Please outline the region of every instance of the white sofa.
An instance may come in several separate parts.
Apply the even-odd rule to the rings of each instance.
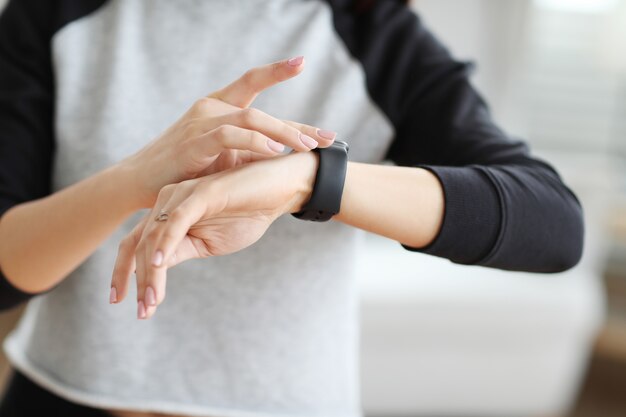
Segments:
[[[554,275],[505,272],[487,268],[456,265],[446,260],[405,251],[395,242],[370,235],[366,237],[362,255],[359,260],[362,325],[362,393],[364,409],[369,416],[555,416],[565,414],[574,401],[582,379],[595,336],[604,318],[604,293],[599,271],[603,260],[603,234],[599,224],[606,207],[607,190],[597,183],[609,186],[605,177],[584,174],[578,168],[583,165],[593,172],[593,164],[604,165],[602,161],[576,161],[559,166],[575,184],[587,215],[586,251],[581,264],[569,272]]]

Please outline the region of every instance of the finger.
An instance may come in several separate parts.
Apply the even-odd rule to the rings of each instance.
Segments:
[[[188,236],[185,236],[179,247],[165,262],[165,269],[169,269],[187,260],[198,257],[195,249]],[[163,297],[158,300],[158,305],[147,305],[144,299],[145,319],[150,319],[157,312],[157,306],[161,304],[164,297]],[[160,293],[164,294],[165,289]],[[166,282],[165,278],[164,282]]]
[[[299,56],[293,58],[250,69],[238,79],[224,88],[209,95],[208,97],[216,98],[235,106],[242,107],[248,107],[260,92],[278,83],[289,79],[299,74],[304,68],[304,57]]]
[[[158,229],[153,229],[151,232],[146,234],[138,247],[136,255],[137,259],[137,319],[147,319],[153,315],[158,304],[159,304],[165,299],[167,277],[165,268],[159,271],[155,274],[151,266],[152,260],[147,259],[148,255],[151,251],[151,245],[147,242],[151,239],[153,239]]]
[[[284,145],[275,141],[258,131],[246,129],[231,125],[222,125],[217,128],[202,135],[195,141],[190,149],[191,155],[206,155],[207,159],[214,158],[210,155],[215,155],[227,149],[251,152],[265,155],[266,157],[275,156],[282,153],[285,149]]]
[[[167,262],[167,269],[171,268],[185,261],[201,257],[206,257],[206,253],[201,253],[196,245],[205,245],[203,240],[192,236],[186,235],[176,249],[172,255],[168,257]]]
[[[169,214],[166,221],[156,221],[149,225],[140,245],[137,256],[142,266],[137,276],[138,308],[138,318],[150,318],[156,310],[157,306],[163,302],[166,291],[167,271],[170,259],[176,251],[177,244],[173,244],[171,249],[167,252],[161,248],[159,242],[164,239],[172,240],[176,242],[182,241],[191,225],[195,223],[200,217],[201,204],[191,207],[184,202],[178,203],[193,191],[184,187],[178,187],[169,201],[161,207]]]
[[[125,238],[120,243],[118,249],[118,253],[112,275],[110,295],[109,301],[113,304],[122,302],[127,294],[131,275],[136,268],[134,252],[149,216],[145,216]]]
[[[197,178],[198,178],[214,174],[230,167],[238,165],[243,165],[251,162],[268,159],[280,154],[274,153],[271,155],[249,151],[237,151],[229,155],[230,161],[224,165],[224,163],[218,162],[217,164],[213,163],[210,164],[204,169],[198,173]],[[210,157],[206,159],[210,160]]]
[[[163,210],[168,210],[168,205],[176,202],[177,192],[180,195],[182,189],[181,184],[164,186],[160,191],[155,205],[151,211],[146,217],[146,224],[135,248],[134,255],[136,262],[137,307],[137,318],[142,319],[148,318],[149,307],[158,305],[157,300],[162,301],[165,296],[165,290],[166,278],[165,274],[152,281],[148,287],[146,279],[147,275],[150,271],[150,262],[147,258],[150,248],[150,242],[158,233],[158,227],[154,226],[160,221],[156,220]]]
[[[195,195],[188,198],[172,211],[167,221],[162,223],[160,227],[160,232],[155,238],[152,247],[152,259],[151,266],[153,271],[161,271],[167,269],[168,265],[178,263],[191,258],[207,254],[205,253],[199,253],[197,249],[192,243],[187,234],[192,225],[199,221],[203,213],[211,210],[207,208],[207,199]]]
[[[290,147],[298,151],[308,151],[318,146],[318,141],[294,127],[260,110],[253,108],[247,108],[214,118],[198,121],[200,131],[209,131],[214,129],[218,126],[227,125],[237,126],[241,128],[257,131],[272,139],[277,142]]]
[[[287,120],[283,120],[284,123],[313,138],[318,142],[320,148],[324,148],[330,146],[334,141],[337,135],[336,132],[324,129],[320,129],[309,125]]]

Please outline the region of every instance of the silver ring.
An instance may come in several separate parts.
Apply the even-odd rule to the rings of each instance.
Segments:
[[[169,212],[165,210],[160,210],[159,214],[156,216],[154,220],[158,222],[160,222],[167,221],[169,217]]]

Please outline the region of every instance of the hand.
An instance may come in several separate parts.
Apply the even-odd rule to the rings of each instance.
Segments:
[[[113,273],[110,302],[120,302],[126,297],[131,272],[136,269],[138,311],[138,318],[150,318],[165,297],[166,273],[168,268],[189,259],[230,254],[243,249],[257,241],[265,232],[275,219],[286,213],[299,211],[303,204],[310,198],[317,170],[318,156],[314,153],[295,153],[240,166],[208,176],[166,186],[162,189],[152,210],[121,242]],[[154,221],[163,209],[169,214],[167,221]]]
[[[335,133],[306,125],[277,119],[256,109],[248,107],[260,92],[278,83],[298,75],[304,68],[303,58],[299,57],[248,70],[241,78],[226,87],[198,100],[183,116],[162,134],[138,152],[121,162],[130,167],[139,192],[139,206],[152,207],[160,189],[166,185],[210,174],[252,161],[279,155],[287,145],[297,151],[307,151],[318,146],[323,147],[331,146]]]

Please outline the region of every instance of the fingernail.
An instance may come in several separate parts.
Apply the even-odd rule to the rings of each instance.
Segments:
[[[145,300],[147,305],[150,306],[156,306],[157,302],[156,301],[156,297],[154,289],[151,287],[147,287],[145,293]]]
[[[155,266],[161,266],[161,264],[163,260],[163,255],[162,251],[158,250],[154,253],[152,260],[152,264]]]
[[[296,67],[302,64],[304,57],[302,56],[298,56],[288,60],[288,65],[295,67]]]
[[[302,143],[309,148],[312,149],[316,148],[318,146],[318,142],[314,140],[314,139],[308,136],[301,133],[299,133],[299,137]]]
[[[273,151],[275,152],[279,152],[279,153],[284,151],[285,147],[283,144],[277,142],[270,139],[268,139],[267,142],[268,147]]]
[[[146,318],[147,315],[144,303],[141,299],[138,303],[137,316],[138,319],[142,319]]]
[[[117,302],[117,294],[116,289],[115,287],[111,287],[110,295],[110,299],[109,300],[111,304]]]
[[[317,135],[323,138],[331,140],[334,140],[337,134],[338,133],[329,130],[317,129]]]

